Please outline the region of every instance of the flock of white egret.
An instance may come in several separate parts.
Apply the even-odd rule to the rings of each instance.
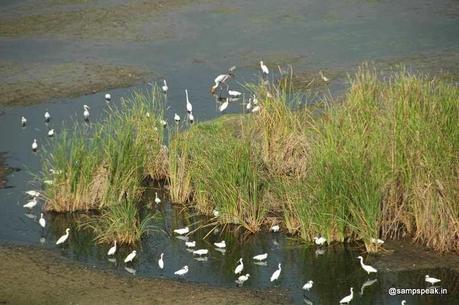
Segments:
[[[211,88],[211,93],[215,96],[220,88],[218,96],[223,102],[219,107],[219,111],[222,112],[227,108],[230,101],[236,100],[243,94],[238,91],[229,89],[228,82],[234,75],[235,68],[233,65],[226,73],[218,75],[214,80],[214,84]],[[189,241],[187,235],[191,232],[189,227],[173,229],[174,233],[185,240],[185,247],[191,252],[193,256],[204,257],[208,255],[209,249],[194,249],[196,246],[196,241]],[[249,280],[250,273],[243,274],[244,265],[242,256],[237,262],[234,272],[236,278],[235,282],[240,285]],[[31,210],[38,204],[38,199],[41,195],[40,191],[30,190],[25,193],[32,198],[27,203],[22,206],[26,209]],[[193,123],[194,119],[193,112],[193,107],[189,99],[188,90],[185,88],[186,110],[189,122]],[[245,108],[252,112],[258,112],[261,108],[256,97],[252,96]],[[270,282],[275,282],[281,277],[282,267],[280,261],[269,279]],[[377,273],[377,269],[364,263],[362,256],[358,256],[362,269],[370,275],[372,273]],[[70,228],[67,228],[64,235],[58,238],[55,245],[62,245],[69,241]],[[268,253],[261,253],[251,258],[254,263],[264,263],[268,257]],[[354,299],[354,294],[353,287],[350,287],[350,294],[342,298],[339,302],[341,304],[348,304]],[[227,245],[224,239],[214,243],[215,250],[220,251],[226,251]],[[319,248],[325,246],[328,240],[321,236],[316,236],[313,241]],[[184,276],[190,271],[189,267],[186,265],[175,271],[173,275]],[[125,257],[124,262],[126,264],[133,262],[137,255],[137,251],[134,250]],[[118,251],[116,239],[106,254],[113,257]],[[83,117],[85,121],[89,121],[90,115],[90,107],[87,105],[83,105]],[[425,274],[425,282],[434,285],[440,282],[441,280]],[[260,67],[263,78],[269,75],[269,68],[260,60]],[[161,253],[157,263],[159,268],[163,271],[165,264],[165,260],[164,253]],[[302,286],[302,290],[309,291],[313,288],[314,280],[309,280]],[[46,226],[46,221],[42,212],[40,214],[39,225],[44,229]],[[169,88],[165,79],[161,88],[163,94],[167,94]],[[369,286],[378,280],[375,279],[365,282],[361,289],[361,295],[365,286]],[[273,225],[269,230],[274,233],[281,231],[279,225]],[[51,119],[50,113],[47,110],[44,115],[45,122],[49,123]],[[372,238],[370,242],[380,245],[385,242],[380,239],[376,239]],[[32,144],[32,150],[35,152],[38,148],[38,144],[35,138]],[[21,118],[21,127],[27,126],[27,120],[23,115]],[[319,74],[324,82],[330,81],[320,70]],[[179,123],[181,119],[179,115],[175,112],[174,117],[174,122]],[[227,98],[221,98],[223,87],[226,87]],[[162,202],[155,191],[155,203],[159,204]],[[111,101],[111,96],[108,92],[105,96],[106,103]],[[48,137],[54,136],[54,129],[48,129]],[[163,126],[167,125],[167,121],[161,120]],[[214,211],[214,216],[219,217],[218,211]],[[405,305],[406,301],[402,300],[401,304]],[[49,180],[47,184],[53,183]]]

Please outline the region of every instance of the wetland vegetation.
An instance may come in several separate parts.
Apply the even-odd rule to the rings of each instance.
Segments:
[[[447,81],[411,74],[403,70],[383,77],[365,64],[349,79],[350,83],[345,95],[338,100],[324,98],[304,107],[304,96],[298,94],[289,77],[270,83],[261,80],[258,84],[248,84],[247,88],[259,102],[260,111],[191,125],[187,122],[164,128],[161,123],[165,107],[162,93],[155,89],[150,93],[135,93],[118,108],[109,108],[106,119],[90,125],[78,124],[74,132],[64,132],[48,148],[50,153],[44,163],[45,180],[54,180],[46,189],[46,210],[59,212],[98,210],[97,216],[91,216],[82,224],[95,230],[99,242],[136,243],[148,228],[149,214],[141,213],[146,192],[152,182],[164,183],[172,201],[210,216],[209,225],[222,224],[255,232],[269,228],[273,224],[280,224],[284,230],[307,241],[318,235],[326,237],[329,242],[361,241],[369,252],[378,251],[380,247],[371,242],[372,238],[394,239],[407,238],[441,252],[459,252],[459,186],[458,182],[459,120],[458,88]],[[50,178],[49,169],[59,170]]]

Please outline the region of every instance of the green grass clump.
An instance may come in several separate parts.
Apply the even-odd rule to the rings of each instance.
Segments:
[[[162,146],[163,138],[163,128],[160,123],[163,107],[160,92],[154,91],[150,96],[135,92],[132,97],[122,101],[119,108],[109,108],[105,119],[90,126],[78,125],[73,132],[63,131],[62,135],[57,137],[50,148],[50,153],[44,163],[45,179],[52,180],[54,184],[47,186],[45,194],[47,199],[46,210],[60,212],[74,211],[85,211],[102,208],[100,220],[104,227],[109,228],[105,233],[121,242],[131,243],[138,239],[142,226],[141,221],[131,221],[135,215],[132,205],[141,201],[146,179],[161,179],[166,177],[165,154]],[[50,169],[58,170],[58,174],[49,174]],[[108,238],[98,236],[100,240],[108,240]],[[123,213],[127,214],[123,217],[119,217]]]

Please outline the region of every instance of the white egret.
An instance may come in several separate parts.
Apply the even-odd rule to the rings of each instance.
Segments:
[[[50,173],[54,175],[58,175],[62,174],[62,170],[49,169]]]
[[[258,261],[262,261],[267,259],[268,255],[268,253],[263,253],[265,254],[260,254],[253,257],[254,260]]]
[[[384,240],[372,238],[371,237],[370,242],[377,245],[381,245],[384,244]]]
[[[32,144],[32,149],[35,153],[37,151],[38,147],[37,141],[35,138]]]
[[[132,262],[133,260],[136,256],[136,250],[134,250],[125,258],[124,263]]]
[[[425,275],[425,281],[431,284],[432,285],[436,284],[437,283],[441,282],[441,280],[433,277],[428,276],[430,275]]]
[[[37,205],[38,201],[37,202],[37,197],[34,197],[32,200],[23,205],[24,208],[31,209],[35,207]]]
[[[278,269],[273,273],[270,279],[271,282],[275,281],[276,279],[277,281],[281,273],[281,263],[278,264]]]
[[[164,94],[167,94],[168,90],[168,86],[166,81],[164,78],[163,82],[163,86],[161,88]]]
[[[176,271],[173,273],[176,275],[182,276],[186,274],[186,272],[187,274],[189,270],[187,265],[186,264],[183,268]]]
[[[30,196],[33,197],[38,197],[40,196],[40,192],[35,190],[28,190],[30,191],[26,191],[25,193]]]
[[[67,227],[65,231],[66,233],[59,238],[56,242],[56,245],[62,244],[66,242],[69,236],[70,229],[68,228]]]
[[[50,121],[51,117],[51,115],[50,114],[47,110],[44,115],[45,121],[46,122],[48,123]]]
[[[310,280],[304,284],[302,288],[304,290],[305,290],[309,291],[313,286],[313,282],[314,281]]]
[[[227,108],[229,104],[229,100],[227,98],[226,101],[222,103],[219,107],[219,111],[222,112]]]
[[[118,241],[114,240],[114,243],[112,247],[108,250],[107,255],[110,256],[114,255],[116,253],[117,247],[117,242]]]
[[[83,105],[84,110],[83,114],[85,122],[86,121],[88,121],[90,116],[89,109],[91,108],[87,105]]]
[[[215,94],[216,90],[220,85],[225,84],[225,83],[231,76],[231,74],[227,73],[229,74],[221,74],[217,76],[214,80],[215,85],[211,87],[211,93],[214,94]]]
[[[27,123],[27,119],[23,116],[21,118],[21,126],[24,127],[25,127]]]
[[[251,111],[253,113],[259,112],[261,108],[259,105],[257,105],[253,107]]]
[[[193,251],[193,255],[199,255],[197,256],[207,255],[209,251],[208,249],[200,249]]]
[[[160,122],[160,124],[164,127],[168,126],[167,125],[167,122],[165,120],[161,119]]]
[[[324,237],[320,236],[318,237],[314,237],[314,241],[316,245],[320,246],[324,245],[327,241]]]
[[[191,125],[192,124],[194,123],[194,116],[192,112],[191,112],[189,113],[188,114],[188,119]]]
[[[190,248],[194,248],[196,246],[196,242],[194,241],[187,241],[185,242],[186,246],[186,247]]]
[[[247,273],[247,274],[239,276],[237,279],[237,282],[242,285],[243,283],[249,279],[250,275],[250,274]]]
[[[41,213],[40,216],[39,223],[42,228],[45,228],[46,226],[46,221],[43,215],[43,213]]]
[[[158,265],[160,269],[164,269],[164,261],[163,259],[164,253],[161,253],[160,258],[158,261]]]
[[[246,106],[246,109],[249,110],[252,108],[252,98],[249,98],[249,100]]]
[[[260,67],[262,71],[263,74],[267,75],[269,74],[269,70],[267,66],[262,62],[264,61],[260,61]]]
[[[186,109],[188,113],[191,113],[192,111],[192,105],[189,100],[188,91],[189,90],[185,89],[186,97]]]
[[[105,96],[105,100],[106,102],[110,102],[111,100],[111,94],[110,93],[106,93]]]
[[[360,294],[362,296],[364,292],[364,290],[365,288],[370,286],[374,284],[376,281],[377,283],[377,279],[372,279],[374,280],[368,280],[362,284],[360,291],[359,295]]]
[[[161,202],[161,200],[158,196],[157,192],[155,192],[155,200],[154,200],[156,204],[160,204]]]
[[[179,235],[183,235],[189,233],[189,228],[188,226],[183,228],[177,229],[175,229],[174,232]]]
[[[213,213],[214,217],[219,217],[220,213],[217,209],[214,209],[212,213]]]
[[[53,137],[55,133],[54,130],[55,129],[51,129],[48,131],[48,135],[49,137]]]
[[[279,232],[280,228],[280,226],[278,225],[272,225],[270,229],[271,232]]]
[[[360,260],[361,267],[369,274],[373,273],[377,273],[377,270],[373,267],[369,265],[364,264],[363,261],[363,257],[361,256],[356,257]]]
[[[226,244],[225,240],[220,241],[222,242],[215,242],[214,245],[218,248],[226,248]]]
[[[241,273],[244,267],[243,263],[243,259],[241,258],[239,259],[239,263],[236,267],[234,273],[237,274]]]
[[[324,82],[329,82],[329,78],[328,78],[324,75],[322,71],[319,71],[319,73],[321,77]]]
[[[241,96],[242,94],[241,92],[234,90],[228,90],[228,95],[232,97],[237,98]]]
[[[342,298],[339,303],[342,304],[349,304],[353,298],[353,287],[351,287],[350,290],[350,294]]]
[[[177,124],[179,123],[181,119],[180,117],[176,112],[174,115],[174,119]]]
[[[252,103],[253,101],[253,105],[258,105],[258,100],[255,94],[254,96],[253,94]]]
[[[43,183],[47,185],[53,185],[54,183],[54,181],[52,180],[44,180]]]

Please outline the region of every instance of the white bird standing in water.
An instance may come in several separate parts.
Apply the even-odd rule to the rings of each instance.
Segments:
[[[253,257],[254,260],[258,261],[262,261],[267,259],[268,255],[267,253],[263,253],[265,254],[260,254]]]
[[[250,274],[247,273],[247,274],[239,276],[237,280],[238,283],[242,285],[243,283],[249,279]]]
[[[178,124],[179,123],[181,119],[179,115],[176,113],[174,115],[174,121]]]
[[[425,275],[425,281],[431,284],[432,285],[436,284],[437,283],[441,282],[441,280],[433,277],[428,276],[430,275]]]
[[[191,113],[192,111],[192,105],[189,100],[188,91],[189,90],[185,89],[186,97],[186,109],[188,113]]]
[[[384,240],[372,238],[371,237],[370,242],[377,245],[381,245],[384,244]]]
[[[308,280],[310,281],[306,282],[302,288],[304,290],[305,290],[309,291],[313,286],[313,282],[312,280]]]
[[[189,233],[189,228],[188,226],[183,228],[177,229],[175,229],[174,232],[179,235],[183,235]]]
[[[182,276],[186,274],[186,272],[187,274],[189,270],[187,265],[186,264],[183,268],[176,271],[173,273],[176,275]]]
[[[372,273],[377,273],[377,270],[373,267],[369,265],[364,264],[363,261],[363,257],[361,256],[356,257],[360,260],[361,267],[369,274]]]
[[[227,108],[229,104],[229,100],[227,99],[226,98],[225,102],[222,103],[219,108],[219,111],[222,112]]]
[[[44,115],[45,121],[46,122],[48,123],[50,121],[51,117],[51,115],[50,114],[47,110]]]
[[[270,231],[273,232],[279,232],[280,228],[280,226],[278,225],[273,225],[272,227],[271,225]]]
[[[25,193],[30,196],[33,197],[38,197],[40,196],[40,192],[35,190],[28,190],[30,191],[26,191]]]
[[[124,263],[132,262],[136,255],[136,250],[134,250],[125,258]]]
[[[239,263],[236,267],[234,273],[237,274],[241,273],[244,267],[243,263],[243,259],[241,258],[239,259]]]
[[[32,200],[22,206],[25,208],[30,209],[34,208],[37,204],[37,197],[34,197]]]
[[[161,253],[160,258],[158,261],[158,265],[160,269],[164,269],[164,261],[163,259],[164,253]]]
[[[48,135],[49,137],[53,137],[55,133],[54,130],[55,129],[51,129],[48,131]]]
[[[160,204],[161,202],[161,200],[158,196],[157,192],[155,192],[155,200],[154,200],[156,204]]]
[[[117,247],[117,242],[118,241],[114,240],[114,245],[108,250],[107,255],[110,256],[114,255],[116,253]]]
[[[168,86],[166,81],[164,78],[163,82],[163,86],[161,88],[164,94],[167,94],[168,90]]]
[[[322,71],[319,71],[319,73],[321,77],[324,82],[329,82],[329,78],[328,78],[324,75]]]
[[[37,151],[38,147],[37,141],[35,138],[32,144],[32,149],[35,153]]]
[[[211,87],[211,94],[215,94],[216,91],[219,86],[225,84],[226,81],[231,78],[231,74],[229,73],[227,74],[221,74],[217,76],[214,80],[215,85]]]
[[[225,240],[220,241],[222,242],[215,242],[214,245],[218,248],[226,248],[226,244]]]
[[[281,263],[278,264],[278,269],[273,273],[270,279],[271,282],[275,281],[276,279],[277,281],[281,273]]]
[[[264,75],[268,75],[269,74],[269,70],[267,66],[262,62],[264,61],[260,61],[260,67],[262,71],[262,72]]]
[[[209,251],[208,249],[200,249],[193,251],[193,255],[199,255],[197,256],[207,255]]]
[[[160,124],[164,127],[168,126],[167,125],[167,122],[165,120],[161,119],[160,122]]]
[[[56,243],[56,245],[62,244],[66,242],[69,236],[70,229],[68,227],[65,231],[66,233],[59,238]]]
[[[321,246],[325,244],[327,240],[324,237],[320,236],[318,237],[314,237],[314,241],[316,245]]]
[[[21,126],[24,127],[25,127],[27,123],[27,119],[23,116],[21,118]]]
[[[44,217],[43,218],[43,213],[41,213],[40,216],[39,223],[42,228],[45,228],[46,226],[46,221]]]
[[[110,93],[106,93],[105,96],[105,100],[106,102],[110,102],[111,100],[111,94]]]
[[[350,290],[350,294],[342,298],[339,303],[342,304],[349,304],[353,298],[353,287],[351,287]]]
[[[83,114],[85,122],[86,121],[88,121],[90,116],[89,109],[91,108],[87,105],[83,105],[84,110]]]
[[[186,246],[186,247],[190,248],[194,248],[196,246],[196,242],[194,241],[187,241],[185,242]]]

